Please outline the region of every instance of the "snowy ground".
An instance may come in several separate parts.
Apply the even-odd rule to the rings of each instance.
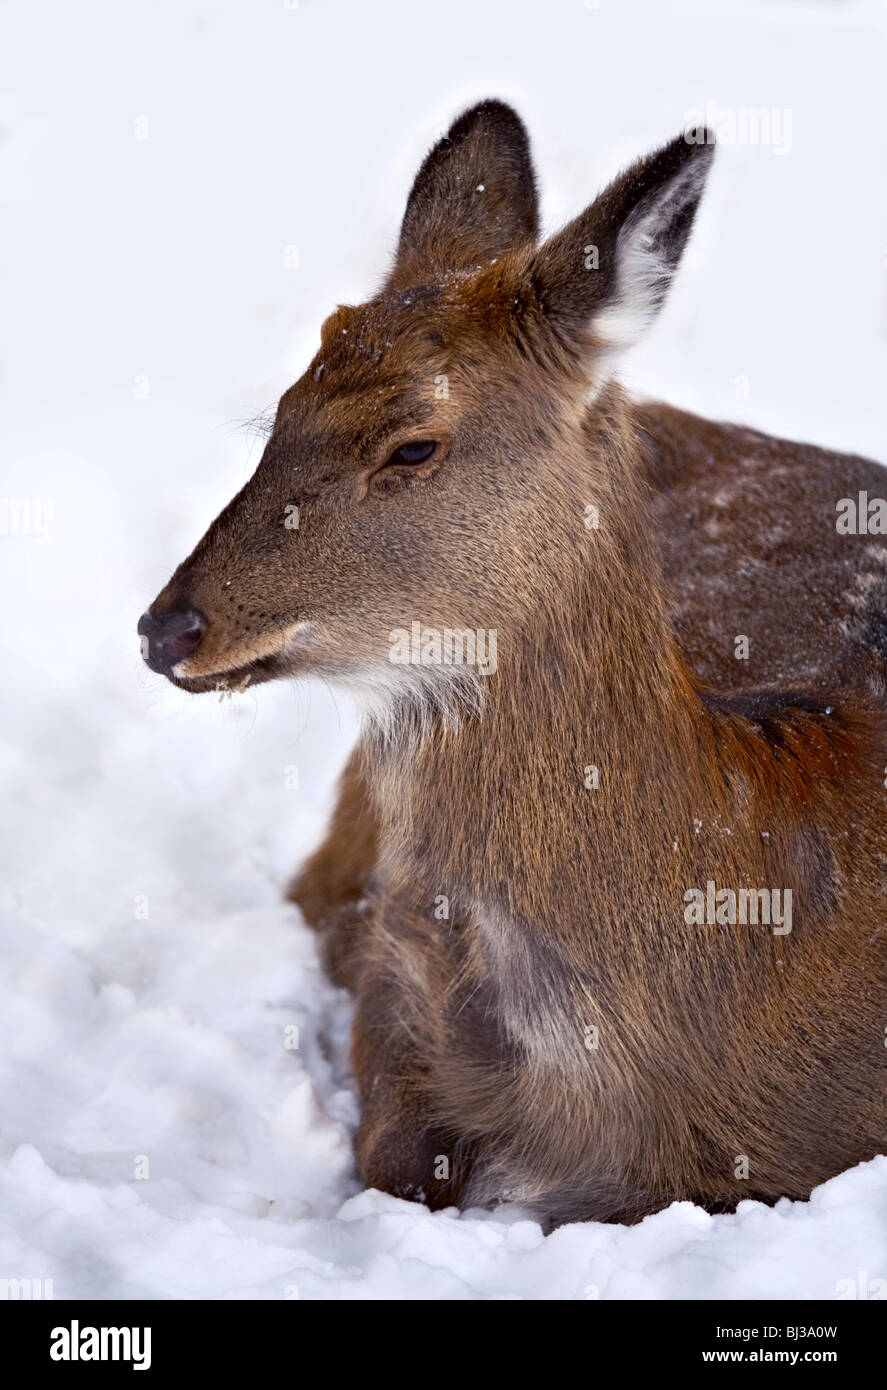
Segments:
[[[352,714],[320,687],[268,687],[225,704],[182,696],[141,666],[134,633],[138,614],[258,459],[255,439],[236,424],[270,405],[310,358],[322,316],[377,284],[413,170],[430,139],[465,102],[494,93],[516,101],[533,130],[550,224],[577,210],[622,161],[679,130],[692,107],[790,109],[791,149],[724,146],[688,265],[667,311],[626,372],[633,385],[698,409],[884,458],[885,446],[887,155],[884,84],[887,11],[882,4],[646,4],[563,0],[264,4],[12,4],[3,6],[0,89],[2,499],[27,499],[44,537],[0,534],[0,587],[5,648],[0,759],[6,802],[0,853],[0,1278],[53,1278],[56,1297],[381,1298],[842,1297],[887,1276],[887,1158],[835,1178],[804,1204],[746,1205],[729,1218],[678,1205],[631,1229],[576,1224],[545,1238],[519,1211],[438,1215],[358,1187],[349,1150],[357,1103],[344,1065],[349,1003],[322,978],[311,935],[281,898],[281,884],[321,832],[334,780],[356,732]]]

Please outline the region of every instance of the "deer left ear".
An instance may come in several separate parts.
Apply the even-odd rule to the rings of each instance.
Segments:
[[[541,247],[531,262],[530,277],[545,319],[561,338],[604,352],[627,349],[641,337],[662,306],[685,247],[714,154],[714,137],[706,129],[690,131],[628,168],[586,210]]]
[[[486,100],[464,112],[426,157],[415,179],[404,214],[395,264],[388,281],[387,288],[426,284],[436,275],[481,264],[538,237],[538,212],[535,179],[526,129],[513,108],[498,100]]]

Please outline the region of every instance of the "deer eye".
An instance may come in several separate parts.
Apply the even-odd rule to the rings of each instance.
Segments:
[[[428,440],[422,440],[406,443],[393,452],[388,461],[388,465],[394,465],[398,464],[413,465],[424,462],[433,455],[437,447],[436,441]]]

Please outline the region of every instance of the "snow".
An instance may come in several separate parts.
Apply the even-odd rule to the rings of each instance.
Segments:
[[[224,702],[181,695],[141,665],[136,617],[258,460],[258,441],[236,424],[268,408],[311,358],[323,316],[378,285],[411,175],[430,140],[466,102],[493,93],[515,101],[531,125],[549,226],[575,212],[622,162],[672,135],[692,107],[792,109],[791,152],[729,144],[719,151],[710,197],[670,306],[625,370],[631,384],[709,414],[884,457],[886,188],[883,72],[887,13],[877,0],[835,5],[722,4],[627,5],[453,1],[445,11],[400,3],[202,4],[31,6],[16,0],[4,7],[0,197],[2,201],[2,498],[27,501],[34,535],[0,534],[0,588],[6,649],[0,765],[7,798],[0,855],[0,1278],[53,1278],[56,1298],[829,1298],[887,1272],[887,1157],[833,1178],[804,1203],[744,1204],[730,1217],[679,1204],[632,1228],[573,1224],[546,1237],[520,1209],[440,1214],[359,1187],[349,1148],[358,1108],[346,1061],[349,1001],[323,978],[311,934],[281,897],[288,874],[321,835],[335,780],[357,731],[354,714],[322,686],[270,687]]]

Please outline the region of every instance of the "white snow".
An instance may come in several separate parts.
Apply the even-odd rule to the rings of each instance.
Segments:
[[[55,1297],[364,1298],[837,1298],[887,1275],[887,1157],[834,1178],[805,1203],[744,1204],[730,1217],[678,1205],[632,1228],[574,1224],[545,1237],[521,1210],[439,1214],[359,1187],[350,1151],[358,1104],[345,1065],[349,1002],[322,977],[312,936],[280,895],[289,873],[321,835],[334,781],[356,732],[353,714],[322,687],[267,687],[225,703],[182,696],[142,666],[135,631],[137,616],[258,460],[258,443],[235,424],[270,406],[311,358],[324,315],[378,285],[412,173],[431,138],[464,103],[489,94],[514,100],[530,123],[550,225],[576,212],[621,163],[679,131],[691,107],[792,109],[792,152],[724,145],[695,241],[666,311],[625,371],[632,384],[711,414],[884,457],[886,137],[883,80],[886,12],[880,2],[769,7],[752,3],[640,5],[454,0],[443,10],[392,1],[264,6],[167,1],[151,6],[6,4],[0,106],[2,496],[47,535],[0,534],[4,653],[0,763],[6,802],[0,857],[0,1278],[53,1278]]]

